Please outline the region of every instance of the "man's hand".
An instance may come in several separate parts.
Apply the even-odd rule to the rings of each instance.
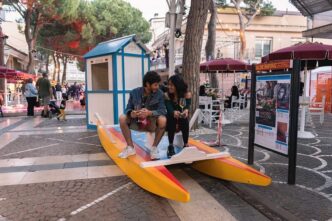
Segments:
[[[146,118],[152,115],[152,112],[149,110],[145,108],[144,108],[140,110],[138,117],[142,118]]]
[[[174,118],[178,119],[180,117],[181,113],[178,111],[174,111]]]
[[[132,118],[137,118],[138,116],[138,111],[131,111],[130,116]]]

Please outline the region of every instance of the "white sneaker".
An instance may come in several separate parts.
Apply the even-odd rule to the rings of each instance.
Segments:
[[[129,156],[137,154],[136,153],[135,148],[130,146],[127,146],[118,156],[118,157],[126,159],[124,158],[127,158]]]
[[[150,156],[151,160],[156,160],[160,159],[159,154],[158,148],[156,147],[152,147],[150,152]]]

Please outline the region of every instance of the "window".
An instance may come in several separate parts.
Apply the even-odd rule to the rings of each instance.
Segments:
[[[109,90],[109,88],[108,81],[109,83],[108,76],[108,64],[106,61],[105,63],[93,64],[91,65],[92,83],[92,90]]]
[[[260,58],[270,53],[271,52],[272,44],[272,39],[270,38],[256,38],[255,43],[255,58]]]

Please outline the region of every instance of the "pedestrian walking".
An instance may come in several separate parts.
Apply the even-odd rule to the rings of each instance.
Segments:
[[[61,101],[62,99],[62,88],[60,83],[58,81],[55,87],[56,93],[56,99],[57,101]]]
[[[47,73],[43,73],[41,78],[38,79],[36,84],[38,91],[39,96],[40,104],[44,106],[44,108],[42,112],[42,117],[48,117],[49,108],[48,107],[52,94],[52,90],[50,81],[49,81]]]
[[[38,92],[36,88],[32,83],[33,82],[32,78],[31,78],[27,80],[27,84],[25,86],[25,90],[24,94],[26,98],[28,104],[27,109],[27,116],[34,116],[34,107],[36,104]]]

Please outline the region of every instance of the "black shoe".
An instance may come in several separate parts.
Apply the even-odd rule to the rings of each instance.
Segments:
[[[174,146],[172,145],[170,145],[168,146],[167,157],[170,158],[174,155],[175,155]]]

